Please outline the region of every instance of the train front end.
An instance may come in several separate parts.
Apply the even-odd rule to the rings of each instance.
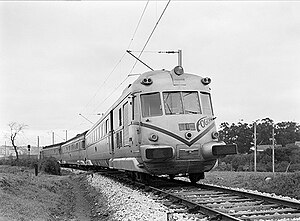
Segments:
[[[137,95],[139,102],[139,121],[132,122],[136,129],[142,162],[142,166],[148,173],[158,175],[167,174],[171,177],[178,175],[188,175],[191,181],[195,182],[204,177],[204,173],[212,169],[216,163],[218,158],[228,155],[237,153],[237,149],[236,145],[227,145],[218,139],[218,134],[215,123],[215,119],[212,106],[210,90],[209,86],[210,78],[203,78],[195,75],[184,73],[182,67],[178,66],[171,71],[160,71],[148,72],[142,75],[136,82],[140,84],[140,90]]]

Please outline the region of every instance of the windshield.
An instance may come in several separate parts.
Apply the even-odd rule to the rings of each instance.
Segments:
[[[159,116],[162,115],[162,111],[161,104],[160,95],[157,91],[157,93],[145,94],[141,95],[142,114],[143,117]]]
[[[200,96],[201,98],[202,107],[203,111],[203,114],[208,115],[213,115],[213,111],[212,108],[210,95],[209,93],[201,92]]]
[[[163,95],[165,110],[166,115],[181,114],[201,114],[200,104],[198,94],[198,92],[163,92]]]

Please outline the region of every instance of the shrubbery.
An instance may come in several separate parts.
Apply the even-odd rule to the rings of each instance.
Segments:
[[[287,145],[287,147],[283,147],[275,149],[275,172],[295,172],[300,171],[300,147],[293,145]],[[219,165],[216,169],[220,171],[254,171],[254,153],[248,154],[239,154],[235,155],[227,156],[219,160]],[[272,172],[272,149],[267,149],[266,151],[257,153],[257,163],[256,167],[258,172]]]
[[[19,160],[13,159],[5,159],[0,160],[0,165],[4,165],[17,166],[22,167],[35,168],[36,165],[38,165],[38,171],[43,172],[54,175],[61,175],[61,169],[60,165],[55,158],[51,157],[49,158],[44,158],[39,160],[35,159],[29,159],[31,158],[25,159],[17,159]]]
[[[4,159],[0,160],[0,165],[5,165],[18,166],[22,166],[32,168],[34,168],[34,165],[38,163],[38,160],[36,159],[31,158],[25,159],[26,158],[22,159],[17,159],[19,160],[14,159],[10,158],[12,159]]]
[[[59,163],[58,163],[56,158],[51,157],[49,158],[43,158],[39,163],[39,171],[41,171],[49,174],[56,175],[61,175],[61,168]]]

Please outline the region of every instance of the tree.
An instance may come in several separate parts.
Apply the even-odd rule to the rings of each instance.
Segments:
[[[27,126],[28,125],[23,124],[19,124],[15,122],[12,122],[7,125],[10,127],[10,140],[12,144],[12,145],[14,148],[14,150],[16,154],[16,158],[17,160],[19,159],[19,155],[17,150],[18,148],[16,144],[16,140],[19,134],[22,133]]]
[[[269,118],[265,118],[261,120],[261,123],[258,123],[257,126],[257,145],[266,145],[271,144],[270,138],[272,138],[272,132],[273,124],[273,120]]]
[[[276,141],[278,144],[282,144],[284,146],[291,143],[295,143],[295,141],[300,141],[300,127],[296,122],[292,122],[288,121],[290,122],[284,122],[278,123],[276,124],[275,133],[276,133],[275,137]]]
[[[253,136],[252,138],[253,133],[249,124],[240,122],[237,124],[232,123],[231,127],[227,122],[225,122],[220,125],[220,129],[219,131],[221,140],[228,144],[233,144],[233,143],[237,144],[239,153],[247,153],[249,150],[251,146],[251,142],[253,141]]]

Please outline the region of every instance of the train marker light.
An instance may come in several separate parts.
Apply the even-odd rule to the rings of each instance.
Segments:
[[[211,135],[213,139],[218,139],[219,137],[219,133],[216,131],[214,131],[214,133],[213,131]]]
[[[151,78],[144,78],[141,82],[141,84],[146,85],[151,85],[153,82]]]
[[[180,66],[176,66],[173,70],[175,74],[179,76],[183,74],[184,72],[183,68]]]
[[[205,85],[207,85],[211,83],[211,79],[207,77],[203,78],[202,77],[201,82]]]

